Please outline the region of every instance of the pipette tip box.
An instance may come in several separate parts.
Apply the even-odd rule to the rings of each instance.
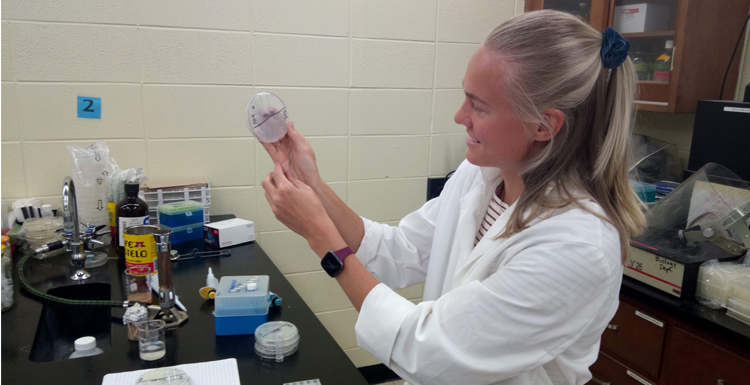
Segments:
[[[214,300],[215,306],[214,314],[215,318],[215,329],[216,335],[240,335],[253,334],[257,327],[267,322],[268,311],[269,281],[269,276],[223,276],[219,283]]]

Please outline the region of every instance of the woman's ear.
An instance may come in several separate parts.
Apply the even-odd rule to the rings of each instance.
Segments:
[[[536,141],[545,142],[550,140],[558,134],[564,123],[565,119],[564,115],[559,109],[548,109],[542,113],[547,125],[538,125],[534,134],[534,138]]]

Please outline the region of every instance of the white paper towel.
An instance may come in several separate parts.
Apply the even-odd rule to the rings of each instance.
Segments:
[[[190,377],[191,385],[241,385],[240,382],[236,358],[222,360],[191,364],[178,365],[174,366],[184,371]],[[147,369],[135,371],[105,375],[103,379],[102,385],[134,385],[141,374],[154,369]]]

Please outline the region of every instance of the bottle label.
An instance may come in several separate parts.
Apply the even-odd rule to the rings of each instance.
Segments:
[[[654,80],[661,81],[669,81],[670,75],[670,71],[654,71]]]
[[[124,246],[124,230],[129,227],[139,225],[149,225],[149,216],[135,217],[119,217],[119,232],[118,237],[119,241],[118,246]]]
[[[115,216],[116,203],[114,202],[108,202],[109,220],[109,224],[111,232],[111,236],[114,237],[116,234],[116,214]]]

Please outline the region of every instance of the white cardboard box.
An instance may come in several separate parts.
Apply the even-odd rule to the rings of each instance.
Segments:
[[[669,30],[670,18],[670,7],[645,3],[622,6],[616,6],[614,12],[613,28],[621,33],[635,33],[651,31],[664,31]]]
[[[254,226],[253,222],[238,218],[204,224],[204,239],[206,243],[216,248],[222,248],[240,244],[250,242],[255,240]]]

